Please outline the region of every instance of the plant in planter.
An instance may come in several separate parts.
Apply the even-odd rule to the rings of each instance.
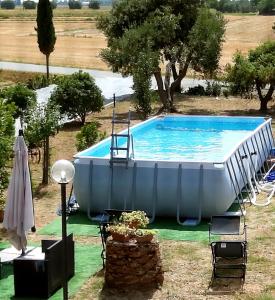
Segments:
[[[4,196],[0,194],[0,223],[3,222],[4,214],[5,204],[5,200]]]
[[[114,241],[121,241],[119,242],[129,241],[132,237],[133,233],[133,229],[129,228],[130,227],[125,224],[121,223],[116,223],[118,224],[111,225],[107,227],[107,231],[110,232],[111,235]]]
[[[139,243],[146,242],[151,242],[154,237],[157,233],[157,231],[156,230],[142,229],[138,229],[136,230],[135,230],[133,238]]]
[[[136,229],[141,228],[145,228],[149,223],[149,219],[144,211],[133,211],[131,212],[123,212],[119,220],[121,222],[128,225],[130,228],[134,228]]]

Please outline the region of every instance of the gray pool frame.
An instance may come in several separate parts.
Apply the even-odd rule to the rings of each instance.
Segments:
[[[241,141],[235,148],[223,161],[208,162],[169,161],[129,160],[127,169],[124,165],[114,165],[111,169],[108,158],[99,158],[75,155],[75,163],[74,191],[81,210],[86,211],[89,217],[101,213],[106,209],[117,209],[144,210],[150,217],[152,223],[156,216],[163,216],[176,217],[179,224],[185,219],[194,219],[199,223],[202,218],[209,218],[214,215],[220,215],[227,211],[237,197],[242,201],[242,190],[247,188],[249,173],[255,173],[263,168],[273,146],[273,138],[270,118],[254,130],[250,136]]]

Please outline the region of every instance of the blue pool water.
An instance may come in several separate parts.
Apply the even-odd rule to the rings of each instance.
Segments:
[[[238,143],[249,136],[257,127],[265,122],[265,118],[229,117],[175,116],[169,116],[165,117],[160,117],[152,119],[140,125],[131,128],[131,134],[133,135],[134,147],[134,158],[138,160],[150,160],[177,161],[177,160],[206,162],[223,160],[225,156],[236,148]],[[110,137],[99,144],[84,151],[77,155],[79,157],[83,156],[105,158],[109,157],[110,153]],[[126,141],[124,137],[118,140],[119,146],[124,145]]]

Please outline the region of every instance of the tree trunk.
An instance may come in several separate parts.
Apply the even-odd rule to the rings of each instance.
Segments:
[[[171,67],[173,76],[173,79],[175,82],[178,77],[178,74],[176,68],[175,63],[172,63]],[[176,87],[175,85],[174,92],[180,93],[181,91],[180,81],[179,83]]]
[[[42,184],[48,184],[48,180],[49,174],[48,175],[49,167],[49,137],[46,137],[46,138],[43,143],[43,173]]]
[[[191,55],[189,55],[186,60],[184,65],[180,64],[180,68],[178,77],[177,78],[171,85],[170,90],[172,105],[173,107],[173,101],[174,97],[173,97],[177,87],[181,86],[181,82],[182,80],[186,75],[189,65],[191,61]]]
[[[164,80],[164,84],[167,95],[168,111],[171,111],[172,105],[172,101],[170,91],[170,85],[171,71],[171,67],[172,63],[170,62],[168,62],[166,66],[165,76]]]
[[[157,83],[159,96],[164,109],[167,109],[169,105],[168,103],[167,94],[165,90],[164,89],[163,80],[161,74],[161,70],[159,67],[158,70],[154,72],[154,75]]]
[[[49,84],[49,56],[51,55],[47,54],[46,55],[46,70],[47,84]]]
[[[268,91],[265,96],[263,96],[260,83],[256,79],[256,89],[259,97],[260,103],[260,111],[265,112],[268,110],[267,106],[268,102],[272,99],[272,95],[274,91],[274,86],[275,85],[271,84]]]

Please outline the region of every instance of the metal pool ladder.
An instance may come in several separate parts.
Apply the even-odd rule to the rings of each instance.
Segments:
[[[111,143],[110,152],[110,167],[113,167],[114,164],[125,164],[126,168],[128,167],[128,162],[130,158],[130,147],[132,144],[132,156],[133,154],[133,140],[131,135],[130,134],[130,125],[131,115],[129,110],[128,114],[128,118],[126,119],[117,119],[116,117],[115,110],[113,110],[112,123]],[[127,124],[127,132],[125,133],[116,133],[116,125],[118,124]],[[126,139],[126,146],[119,145],[119,139],[121,138]]]

